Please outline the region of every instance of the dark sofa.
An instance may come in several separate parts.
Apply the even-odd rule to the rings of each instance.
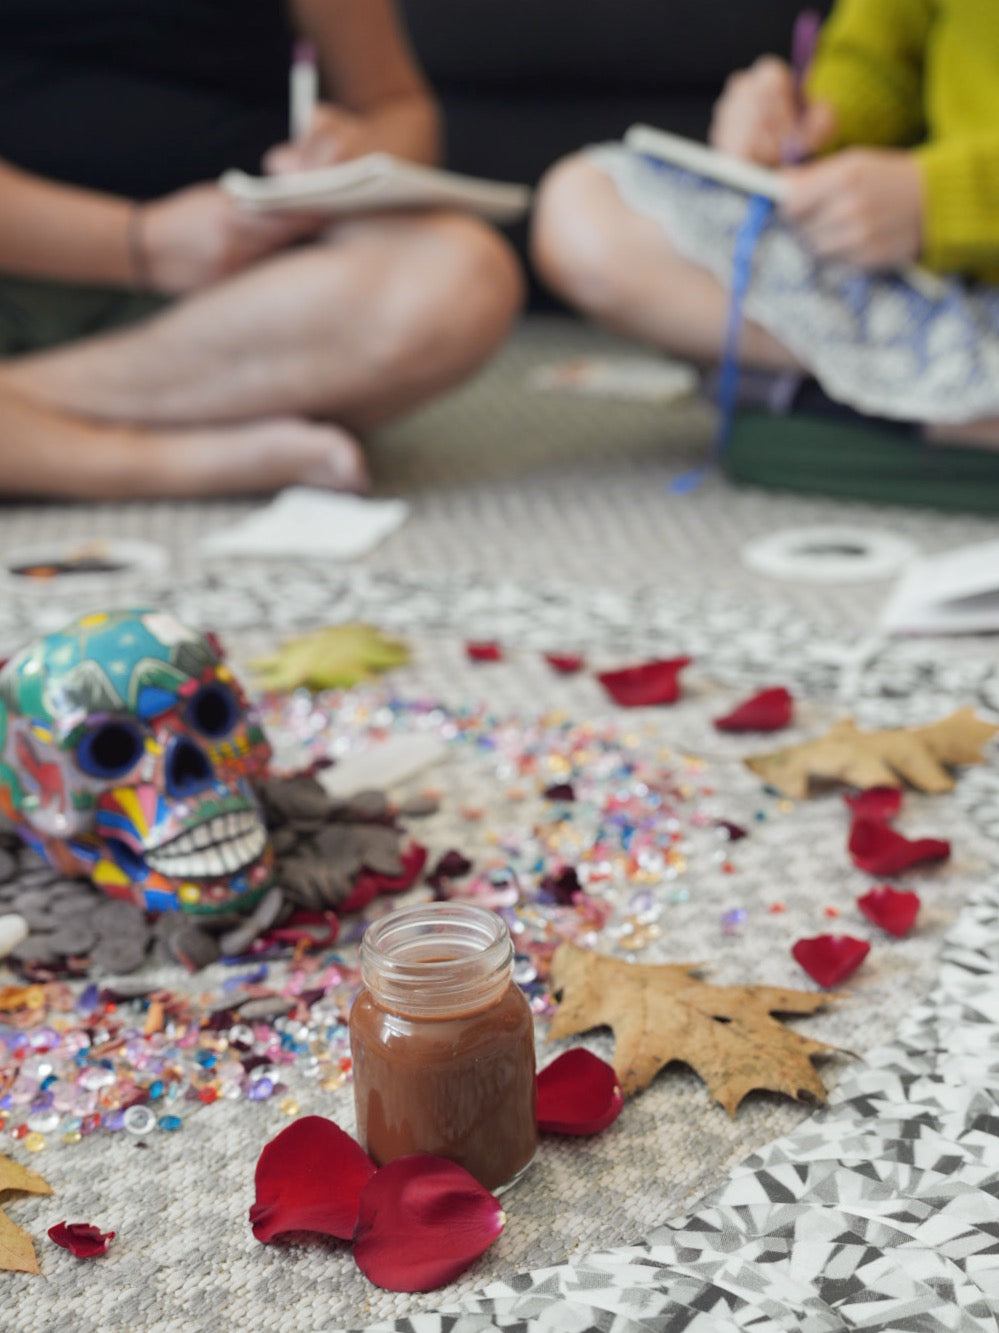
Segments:
[[[442,102],[446,120],[449,165],[455,170],[533,184],[554,160],[589,142],[618,138],[629,124],[642,120],[689,136],[705,136],[711,107],[728,73],[767,51],[788,53],[792,26],[803,0],[559,0],[400,0],[413,44]],[[524,226],[512,233],[523,250]],[[825,12],[830,6],[826,0],[813,6]]]

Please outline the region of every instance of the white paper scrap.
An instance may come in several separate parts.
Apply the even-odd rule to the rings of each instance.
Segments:
[[[347,798],[358,792],[370,789],[384,790],[405,781],[441,760],[446,752],[446,745],[439,737],[421,734],[400,734],[377,743],[368,750],[342,757],[331,767],[318,771],[317,778],[329,795],[338,798]]]
[[[882,612],[881,626],[891,633],[934,634],[987,633],[999,630],[999,540],[991,540],[925,556],[910,565],[894,588]]]
[[[336,560],[348,560],[367,553],[404,522],[409,506],[402,500],[377,500],[304,487],[293,487],[280,492],[269,505],[250,514],[231,528],[207,535],[200,544],[204,552],[218,556],[269,557],[318,557]]]

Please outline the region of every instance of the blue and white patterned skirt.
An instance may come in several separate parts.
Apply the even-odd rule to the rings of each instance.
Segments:
[[[763,327],[788,348],[831,397],[866,414],[909,421],[959,423],[999,417],[999,288],[957,278],[917,280],[865,273],[852,266],[818,259],[779,217],[772,218],[758,241],[744,315]],[[652,161],[619,144],[604,144],[587,149],[587,158],[610,177],[625,203],[636,212],[661,224],[678,253],[714,274],[726,288],[730,285],[734,240],[747,211],[746,195],[674,167]]]

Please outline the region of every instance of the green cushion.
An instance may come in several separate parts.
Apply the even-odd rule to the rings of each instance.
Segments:
[[[917,435],[910,436],[872,424],[800,415],[776,416],[760,411],[738,412],[722,466],[730,480],[753,485],[865,501],[990,514],[999,513],[999,451],[925,444]]]

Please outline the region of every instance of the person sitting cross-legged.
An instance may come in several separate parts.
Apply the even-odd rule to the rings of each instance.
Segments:
[[[723,153],[780,171],[783,197],[756,245],[738,349],[741,362],[762,372],[756,383],[791,395],[792,405],[873,418],[933,440],[999,447],[999,7],[965,0],[838,0],[822,34],[811,73],[803,88],[786,62],[770,55],[730,78],[715,108],[710,142]],[[706,367],[717,363],[722,353],[737,234],[747,216],[747,195],[614,145],[601,145],[555,164],[540,185],[533,224],[532,251],[539,274],[568,302],[611,327]]]
[[[328,165],[378,150],[432,164],[440,152],[437,107],[407,45],[391,0],[106,0],[82,7],[74,0],[3,0],[0,20],[0,495],[118,498],[265,491],[293,483],[362,491],[369,480],[358,436],[470,376],[505,338],[522,302],[522,275],[513,253],[498,233],[470,216],[440,211],[373,213],[333,221],[314,214],[256,214],[240,209],[216,182],[227,167],[284,172]],[[288,141],[288,76],[293,43],[311,39],[330,101],[320,101],[304,135]]]

